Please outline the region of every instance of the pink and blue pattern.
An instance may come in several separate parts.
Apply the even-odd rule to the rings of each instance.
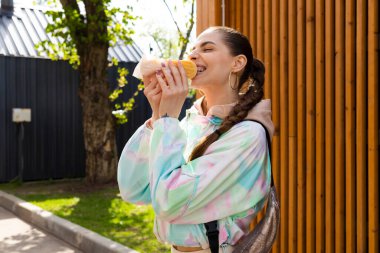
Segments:
[[[202,137],[206,136],[218,128],[223,119],[208,115],[204,116],[193,106],[181,122],[173,118],[162,118],[154,122],[153,130],[147,128],[145,124],[138,129],[126,144],[120,158],[118,169],[118,182],[122,198],[126,201],[138,204],[151,204],[156,214],[154,232],[159,240],[170,244],[193,247],[198,246],[208,249],[208,242],[203,223],[213,220],[218,220],[219,230],[219,240],[221,244],[233,245],[248,232],[250,222],[263,207],[270,187],[271,168],[265,131],[260,124],[250,121],[244,121],[236,125],[211,145],[203,156],[189,162],[187,160],[192,150]]]

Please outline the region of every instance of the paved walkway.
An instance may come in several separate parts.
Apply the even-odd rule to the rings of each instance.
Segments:
[[[138,252],[87,229],[55,215],[21,199],[0,190],[0,253],[22,253],[26,252],[30,253],[77,253],[81,252],[90,253],[138,253]]]
[[[83,252],[74,248],[58,238],[35,227],[27,223],[20,219],[12,213],[0,206],[0,252],[3,253],[79,253]]]

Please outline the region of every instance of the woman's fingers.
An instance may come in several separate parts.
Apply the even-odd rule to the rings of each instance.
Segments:
[[[188,81],[186,73],[184,68],[181,62],[182,61],[178,61],[178,70],[179,70],[182,83],[183,87],[186,89],[188,89]]]
[[[182,65],[180,61],[179,60],[178,66],[174,65],[172,61],[170,60],[169,60],[167,65],[166,66],[163,62],[162,67],[162,71],[167,83],[167,84],[171,89],[180,88],[188,89],[188,82],[185,70]]]
[[[172,89],[174,89],[176,85],[175,81],[173,77],[172,72],[168,66],[163,63],[162,64],[162,71],[166,80],[168,86]]]
[[[161,88],[158,82],[157,78],[154,78],[147,86],[144,90],[144,94],[148,99],[153,98],[154,101],[156,99],[155,95],[159,94],[161,92]]]
[[[175,85],[180,86],[182,86],[182,80],[180,72],[178,67],[175,66],[171,60],[169,60],[168,65],[174,80]]]
[[[155,95],[161,92],[162,91],[160,85],[159,86],[158,81],[155,85],[155,87],[156,88],[152,89],[151,93],[154,95]]]
[[[160,76],[157,72],[156,76],[159,84],[161,88],[159,110],[159,115],[168,115],[171,117],[178,118],[180,112],[187,95],[188,88],[187,83],[187,79],[186,74],[181,71],[184,71],[183,66],[176,67],[173,63],[169,61],[168,66],[163,65],[162,70],[164,76]]]
[[[157,79],[155,78],[155,74],[150,74],[152,75],[144,76],[143,75],[143,79],[144,87],[146,87],[153,79]]]
[[[157,70],[156,74],[157,80],[160,87],[163,92],[168,90],[169,88],[167,83],[163,78],[159,72]]]
[[[144,82],[144,91],[143,91],[146,96],[150,93],[151,90],[155,88],[154,86],[156,85],[153,83],[158,82],[153,80],[149,81],[148,80],[145,84]]]

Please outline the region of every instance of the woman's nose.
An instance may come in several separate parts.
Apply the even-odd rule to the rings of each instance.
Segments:
[[[198,58],[199,55],[197,51],[195,51],[195,50],[191,52],[188,57],[190,60],[194,60]]]

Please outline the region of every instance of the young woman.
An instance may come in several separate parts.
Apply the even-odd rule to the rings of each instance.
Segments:
[[[249,224],[263,206],[270,188],[271,174],[269,153],[264,125],[272,137],[274,129],[271,119],[270,100],[263,100],[264,67],[262,63],[253,57],[251,46],[246,36],[233,29],[224,27],[211,27],[199,35],[189,57],[197,66],[197,74],[190,85],[204,94],[187,112],[183,120],[179,122],[178,117],[188,92],[188,82],[183,68],[179,63],[178,68],[170,61],[162,65],[162,70],[144,78],[145,92],[153,111],[152,117],[134,133],[126,145],[120,158],[118,170],[118,181],[121,194],[125,201],[140,204],[152,204],[156,215],[154,232],[159,240],[172,245],[172,252],[210,252],[208,239],[204,223],[215,220],[218,222],[220,252],[232,252],[234,246],[249,230]]]

